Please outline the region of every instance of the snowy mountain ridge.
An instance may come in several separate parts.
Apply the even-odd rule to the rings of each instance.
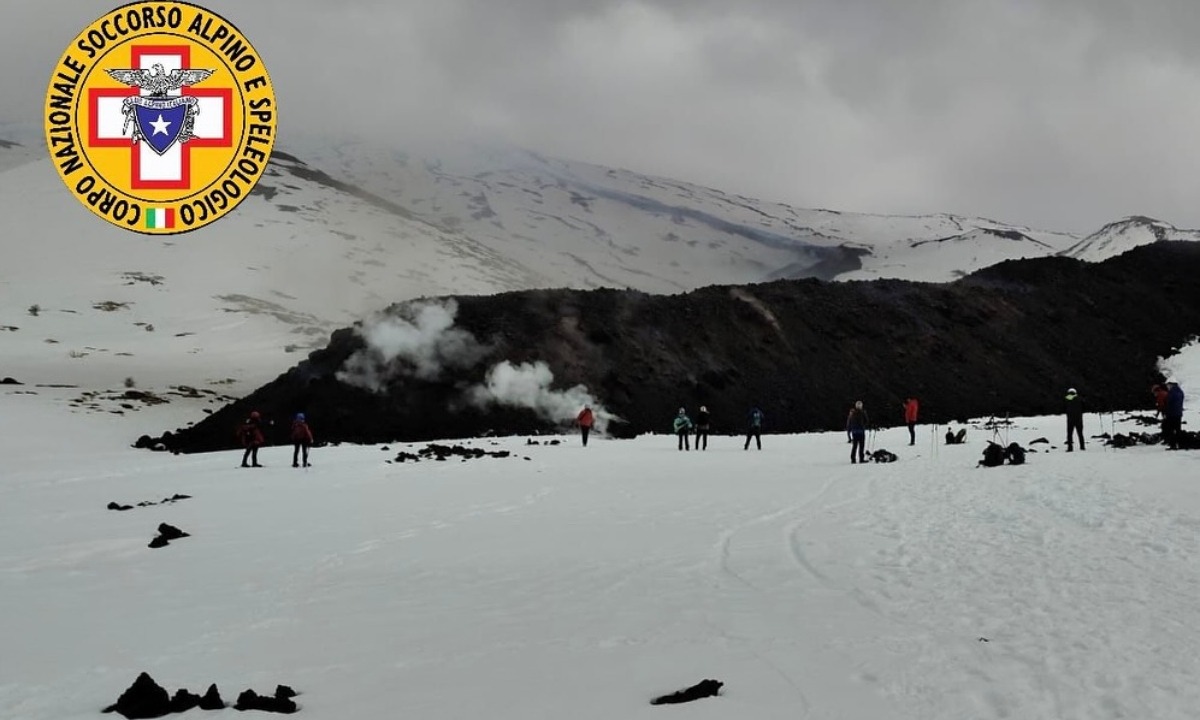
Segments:
[[[118,385],[128,378],[153,385],[167,382],[214,383],[235,394],[261,384],[327,340],[329,333],[395,301],[449,294],[487,294],[531,288],[632,288],[653,293],[673,293],[715,284],[736,284],[799,276],[848,281],[889,277],[943,283],[1005,259],[1061,254],[1097,261],[1158,239],[1195,239],[1198,234],[1145,218],[1126,218],[1086,238],[958,215],[890,216],[801,209],[681,182],[494,145],[446,144],[417,154],[366,142],[296,138],[282,142],[261,183],[231,216],[215,226],[158,242],[100,223],[67,194],[41,146],[27,144],[35,134],[6,124],[0,145],[0,208],[8,222],[0,282],[6,301],[0,309],[0,341],[6,351],[0,373],[44,382]],[[227,348],[216,363],[211,354],[216,347]]]

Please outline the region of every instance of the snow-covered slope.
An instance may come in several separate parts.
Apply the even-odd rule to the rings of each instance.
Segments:
[[[1064,254],[1068,256],[1090,261],[1099,261],[1125,252],[1139,246],[1156,242],[1183,241],[1200,241],[1200,230],[1184,230],[1162,221],[1142,216],[1131,216],[1107,225],[1068,248]]]
[[[144,670],[169,689],[202,692],[214,682],[229,703],[245,688],[269,693],[280,683],[299,691],[300,717],[536,720],[636,718],[883,718],[921,720],[1024,718],[1193,718],[1200,701],[1200,608],[1194,600],[1200,581],[1200,486],[1194,481],[1195,454],[1152,447],[1067,453],[1030,441],[1062,438],[1062,417],[1015,421],[1006,438],[1037,450],[1023,467],[975,468],[989,430],[970,428],[965,446],[937,446],[938,429],[922,426],[913,448],[903,428],[882,431],[873,442],[900,455],[894,464],[849,465],[842,433],[764,437],[764,450],[743,452],[740,437],[715,436],[704,454],[677,452],[671,437],[529,446],[520,438],[469,443],[486,451],[511,450],[515,458],[386,464],[407,446],[317,448],[311,469],[291,469],[289,448],[266,448],[261,470],[239,470],[237,452],[177,456],[125,449],[127,419],[71,414],[23,390],[0,387],[0,453],[6,460],[0,479],[0,633],[5,645],[0,717],[28,720],[95,719]],[[651,707],[649,700],[706,678],[725,682],[722,695],[673,708]],[[1200,357],[1170,361],[1185,388],[1200,387]],[[191,534],[157,550],[146,547],[162,522]],[[1110,429],[1110,418],[1087,415],[1087,435]],[[174,503],[136,508],[178,494],[192,496]],[[1117,415],[1117,431],[1141,430]],[[110,502],[136,506],[124,512],[105,509]]]
[[[605,284],[653,289],[812,276],[840,280],[885,277],[937,282],[948,281],[1004,259],[1058,253],[1079,239],[1069,235],[956,215],[888,216],[805,209],[733,195],[716,189],[507,148],[472,145],[442,146],[425,150],[434,160],[359,141],[328,143],[314,139],[292,141],[298,154],[334,175],[396,201],[432,220],[462,229],[480,242],[517,257],[534,257],[549,250],[571,258],[556,271],[570,279],[573,265],[585,260]]]
[[[900,278],[941,282],[1005,259],[1068,252],[1093,261],[1115,254],[1139,239],[1140,225],[1109,229],[1107,242],[1088,245],[1078,237],[960,216],[882,216],[799,209],[680,182],[581,163],[551,159],[515,149],[465,144],[426,147],[421,155],[357,141],[335,143],[293,137],[285,141],[258,189],[231,216],[209,228],[163,241],[139,236],[100,223],[67,194],[42,148],[0,142],[0,209],[4,262],[0,263],[0,373],[33,382],[118,387],[128,378],[144,388],[179,382],[238,394],[273,378],[308,349],[324,345],[330,331],[392,302],[429,295],[489,293],[539,287],[624,287],[665,294],[707,285],[810,276],[843,279]],[[28,139],[31,133],[6,125],[10,137]]]

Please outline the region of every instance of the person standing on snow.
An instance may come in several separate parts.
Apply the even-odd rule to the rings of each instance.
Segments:
[[[696,429],[695,448],[698,450],[707,450],[707,442],[710,426],[710,416],[706,406],[701,405],[696,420]]]
[[[752,438],[756,441],[757,449],[761,451],[761,431],[764,415],[759,406],[754,406],[749,413],[749,423],[746,440],[744,446],[744,450],[748,450]]]
[[[291,429],[291,439],[294,445],[293,460],[293,467],[299,467],[300,454],[303,453],[303,467],[310,467],[308,459],[309,450],[313,442],[311,430],[306,421],[305,413],[297,413],[293,421]]]
[[[865,463],[865,436],[870,421],[861,400],[855,402],[855,406],[850,411],[847,421],[847,430],[852,439],[851,459],[852,463]]]
[[[1184,392],[1177,382],[1171,380],[1167,385],[1167,395],[1162,424],[1162,438],[1171,450],[1176,450],[1179,446],[1179,436],[1182,431],[1182,418],[1184,406]]]
[[[241,467],[263,467],[258,463],[257,454],[258,448],[263,445],[265,441],[261,427],[261,417],[259,411],[252,411],[249,416],[239,428],[238,433],[239,438],[245,450],[242,460]],[[248,464],[248,460],[252,462],[252,465]]]
[[[908,428],[910,436],[910,446],[915,445],[915,428],[918,418],[919,403],[915,397],[908,397],[903,405],[905,418],[905,422]]]
[[[690,450],[688,435],[693,425],[684,408],[681,407],[673,422],[673,428],[675,433],[678,437],[678,451]]]
[[[585,406],[578,415],[576,421],[580,429],[582,444],[585,448],[587,446],[588,438],[590,432],[594,424],[594,415],[590,406]]]
[[[1080,450],[1084,451],[1083,422],[1083,403],[1075,388],[1070,388],[1065,399],[1067,426],[1067,452],[1073,452],[1073,433],[1078,436]]]
[[[1168,390],[1166,386],[1162,384],[1156,384],[1150,389],[1155,399],[1156,415],[1160,417],[1164,416],[1168,395]]]

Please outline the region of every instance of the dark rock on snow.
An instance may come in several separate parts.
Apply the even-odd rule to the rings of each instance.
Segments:
[[[168,692],[154,681],[147,673],[143,672],[137,677],[132,685],[120,695],[116,703],[103,711],[107,713],[117,712],[127,718],[151,718],[160,717],[171,712],[171,701]]]
[[[1200,331],[1200,242],[1164,242],[1144,246],[1098,264],[1058,256],[1004,262],[945,285],[888,280],[831,283],[817,280],[784,280],[745,286],[714,286],[669,296],[617,290],[539,290],[457,298],[456,328],[473,335],[485,350],[476,364],[430,381],[410,376],[394,378],[378,393],[343,383],[336,374],[366,342],[354,327],[335,331],[328,345],[254,393],[159,441],[171,451],[194,452],[237,448],[233,430],[252,408],[269,417],[287,418],[299,408],[321,421],[322,436],[329,442],[378,443],[503,435],[538,435],[562,430],[529,410],[497,405],[481,411],[462,401],[466,390],[485,381],[487,371],[498,362],[546,362],[561,390],[581,383],[624,422],[609,426],[609,435],[627,438],[643,432],[667,432],[678,407],[708,405],[715,434],[742,432],[747,409],[757,403],[765,410],[768,433],[842,429],[848,407],[860,398],[877,424],[901,425],[900,401],[910,393],[921,399],[922,422],[945,424],[962,417],[1058,415],[1066,387],[1079,387],[1089,399],[1089,412],[1152,407],[1148,387],[1162,379],[1155,364]],[[287,444],[288,422],[268,427],[268,444]],[[388,309],[400,314],[410,303]]]
[[[478,448],[469,448],[458,445],[449,446],[437,444],[430,444],[415,454],[403,451],[396,456],[395,461],[403,463],[407,461],[418,462],[422,459],[433,459],[437,461],[444,461],[450,457],[460,457],[463,461],[485,457],[506,458],[513,456],[511,452],[506,450],[498,451],[488,451]]]
[[[187,499],[191,499],[191,496],[176,493],[173,497],[166,498],[159,502],[155,502],[145,501],[137,503],[137,507],[146,507],[164,504],[172,504],[180,500]],[[107,509],[121,511],[130,510],[133,506],[120,504],[116,502],[111,502],[107,505]]]
[[[661,696],[651,701],[651,705],[675,704],[688,702],[711,696],[718,696],[724,683],[713,679],[705,679],[695,685],[668,695]]]
[[[215,684],[211,684],[203,697],[181,688],[171,697],[167,690],[158,685],[146,672],[139,675],[130,688],[123,692],[116,703],[104,709],[104,713],[118,713],[127,718],[155,718],[174,713],[185,713],[196,708],[208,711],[222,709],[226,707]],[[260,696],[250,688],[239,695],[235,710],[256,710],[292,714],[299,709],[292,699],[298,695],[291,687],[278,684],[274,696]]]
[[[275,697],[261,696],[251,689],[245,690],[240,694],[234,707],[238,711],[255,710],[288,714],[295,713],[298,709],[295,703],[291,698],[295,693],[285,686],[278,686]]]
[[[165,523],[161,523],[158,527],[159,534],[150,542],[149,547],[154,548],[164,547],[172,540],[178,539],[191,536],[189,534],[175,527]]]

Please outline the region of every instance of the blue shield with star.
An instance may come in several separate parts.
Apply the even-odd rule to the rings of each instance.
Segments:
[[[184,97],[169,101],[163,101],[135,105],[135,115],[139,130],[144,140],[157,154],[162,155],[179,139],[189,107]]]

